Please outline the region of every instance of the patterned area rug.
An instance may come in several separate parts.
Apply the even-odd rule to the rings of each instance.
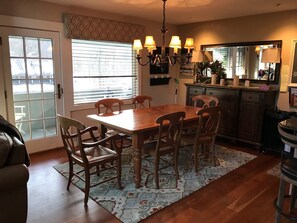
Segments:
[[[160,190],[155,189],[154,175],[150,174],[153,166],[150,160],[143,160],[142,167],[150,171],[142,170],[142,183],[146,185],[136,190],[133,179],[133,165],[130,161],[132,161],[131,150],[125,148],[125,154],[123,154],[122,179],[123,190],[117,189],[115,180],[91,188],[90,193],[91,198],[123,222],[130,222],[128,223],[138,222],[143,219],[185,197],[224,175],[233,170],[245,164],[255,158],[256,156],[246,153],[229,149],[221,146],[216,146],[216,165],[215,167],[209,159],[201,159],[198,174],[193,169],[192,155],[193,151],[188,147],[181,149],[179,160],[179,173],[180,177],[176,186],[176,181],[173,168],[166,168],[160,172]],[[68,178],[68,163],[64,163],[53,167],[65,177]],[[91,181],[96,182],[108,175],[115,174],[114,170],[108,170],[99,177],[93,174]],[[73,184],[82,189],[84,188],[84,182],[75,177],[73,177]]]
[[[273,175],[279,177],[280,177],[280,163],[279,163],[272,168],[267,171],[268,174]]]

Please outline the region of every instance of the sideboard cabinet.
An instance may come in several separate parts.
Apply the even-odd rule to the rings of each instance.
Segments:
[[[246,88],[199,84],[186,84],[187,92],[186,105],[192,105],[192,97],[196,95],[202,94],[215,96],[219,99],[222,110],[221,120],[218,134],[223,137],[231,139],[235,141],[241,141],[251,143],[261,147],[262,143],[262,137],[264,117],[266,109],[275,105],[277,90],[262,91],[254,88]]]

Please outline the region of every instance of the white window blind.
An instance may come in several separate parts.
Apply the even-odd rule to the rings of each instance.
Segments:
[[[132,44],[128,43],[122,43],[106,41],[98,41],[80,40],[72,39],[72,52],[73,74],[74,98],[74,104],[94,102],[100,99],[105,98],[114,97],[122,99],[129,99],[138,94],[138,65],[132,48]]]
[[[207,48],[204,50],[209,51],[213,51],[213,61],[217,60],[221,62],[223,66],[226,70],[227,78],[232,78],[233,60],[233,53],[232,49],[225,47],[221,47],[214,50],[212,49],[214,48]]]
[[[246,69],[246,65],[245,56],[247,48],[245,47],[232,47],[234,48],[226,47],[221,47],[214,50],[213,48],[206,48],[205,50],[209,51],[213,51],[213,61],[217,60],[221,62],[223,66],[226,70],[226,77],[229,78],[233,78],[234,75],[243,75],[247,72]]]

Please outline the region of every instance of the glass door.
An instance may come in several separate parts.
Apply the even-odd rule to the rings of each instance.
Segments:
[[[60,146],[60,140],[57,139],[57,132],[56,113],[62,114],[62,89],[60,73],[59,34],[55,32],[41,31],[12,28],[0,28],[0,33],[2,40],[2,49],[3,73],[5,86],[6,104],[7,115],[10,122],[14,123],[21,133],[27,145],[29,152],[39,151]]]

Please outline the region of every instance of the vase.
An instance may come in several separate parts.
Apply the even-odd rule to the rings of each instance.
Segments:
[[[212,74],[211,77],[211,84],[214,85],[216,84],[217,79],[217,75],[216,74]]]

